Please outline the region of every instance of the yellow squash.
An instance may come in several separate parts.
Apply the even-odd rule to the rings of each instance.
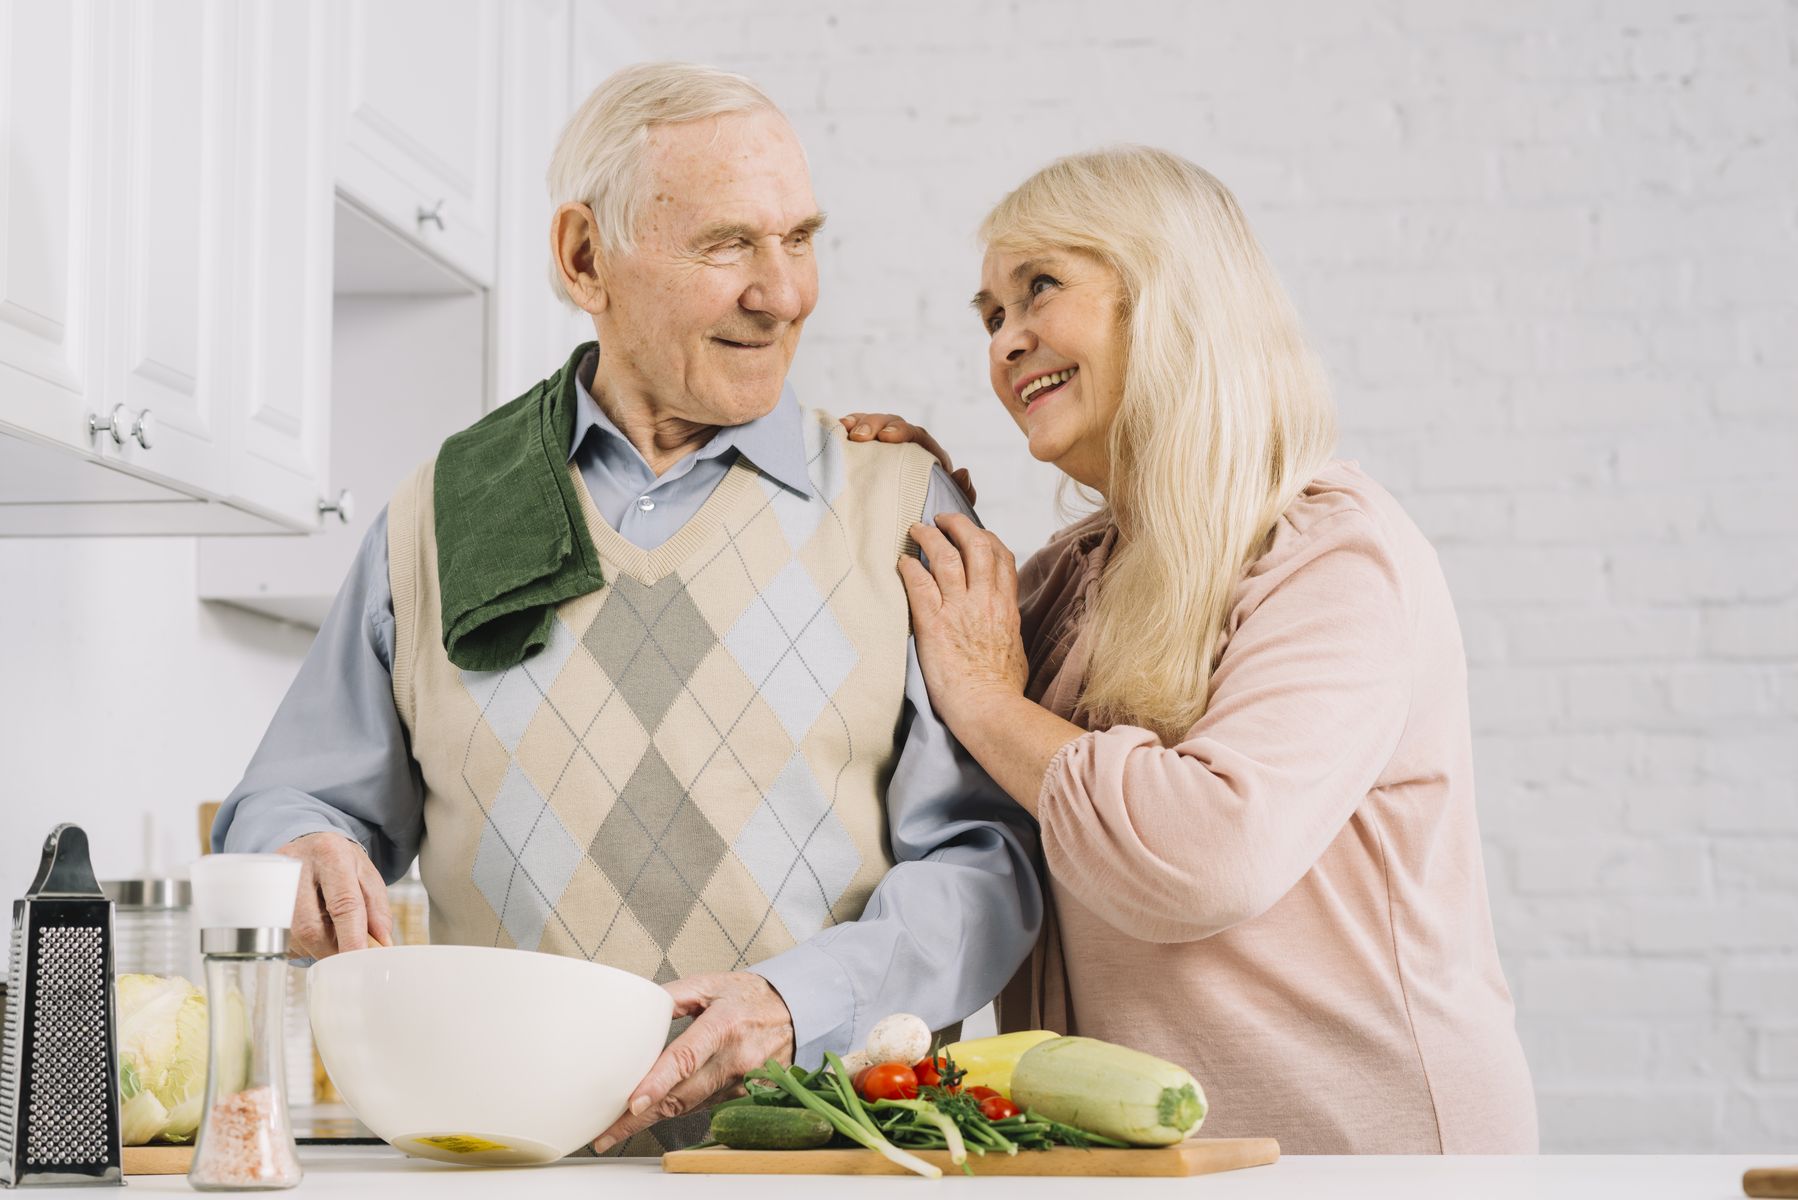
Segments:
[[[944,1051],[965,1074],[962,1087],[987,1086],[1009,1097],[1012,1073],[1022,1055],[1036,1045],[1059,1036],[1052,1031],[1030,1030],[949,1044]]]

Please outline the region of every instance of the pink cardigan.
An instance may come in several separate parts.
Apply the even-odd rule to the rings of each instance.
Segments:
[[[1131,725],[1090,730],[1052,760],[1039,799],[1053,915],[1037,953],[1001,1002],[1005,1028],[1046,1027],[1122,1043],[1183,1064],[1201,1081],[1211,1105],[1204,1135],[1277,1137],[1286,1153],[1505,1153],[1537,1150],[1535,1101],[1492,931],[1475,806],[1465,660],[1451,599],[1433,549],[1393,498],[1352,463],[1336,461],[1320,473],[1283,514],[1267,549],[1237,586],[1208,711],[1175,747]],[[1020,571],[1024,638],[1032,660],[1028,696],[1075,723],[1084,656],[1083,609],[1117,535],[1099,515],[1063,530]]]

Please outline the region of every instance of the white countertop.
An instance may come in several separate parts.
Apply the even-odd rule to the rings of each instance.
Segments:
[[[1740,1197],[1742,1172],[1752,1167],[1798,1163],[1798,1152],[1749,1155],[1470,1157],[1288,1157],[1273,1165],[1181,1180],[1140,1179],[1103,1181],[1103,1194],[1197,1195],[1224,1200],[1410,1200],[1585,1200],[1613,1196],[1637,1200],[1728,1200]],[[511,1169],[454,1167],[406,1157],[386,1147],[310,1146],[300,1148],[306,1176],[297,1194],[320,1197],[378,1197],[382,1200],[452,1200],[456,1197],[494,1196],[550,1198],[735,1196],[747,1200],[797,1200],[843,1196],[922,1196],[934,1188],[971,1189],[992,1197],[1085,1196],[1093,1193],[1096,1180],[1029,1178],[928,1181],[916,1178],[780,1177],[667,1175],[654,1159],[618,1160],[577,1159],[543,1167]],[[131,1178],[133,1195],[193,1194],[183,1176]],[[57,1189],[60,1195],[119,1193],[97,1189]]]

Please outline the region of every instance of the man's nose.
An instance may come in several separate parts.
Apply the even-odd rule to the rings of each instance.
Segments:
[[[800,276],[801,265],[793,261],[784,249],[757,253],[753,276],[742,297],[742,306],[751,311],[765,314],[775,319],[788,322],[798,320],[802,314],[804,302]]]

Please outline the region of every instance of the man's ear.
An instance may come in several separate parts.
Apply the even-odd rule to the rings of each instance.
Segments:
[[[550,250],[564,290],[574,304],[585,312],[596,315],[606,308],[607,295],[602,272],[602,260],[596,219],[590,207],[584,203],[570,202],[560,206],[552,216],[550,231]]]

